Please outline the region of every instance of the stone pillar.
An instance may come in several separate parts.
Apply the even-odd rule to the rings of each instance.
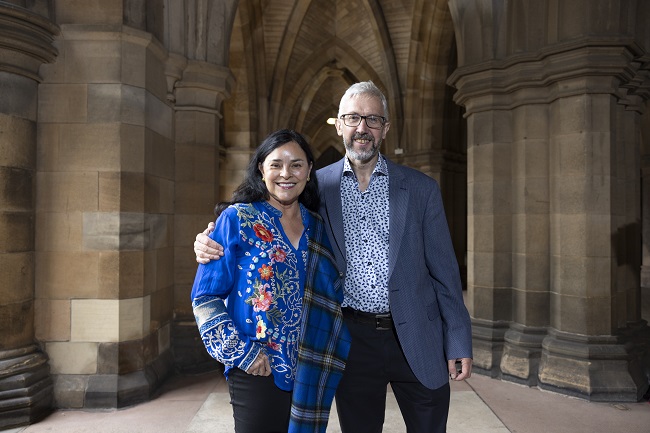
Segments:
[[[57,52],[52,45],[53,38],[58,32],[58,28],[45,18],[22,8],[0,1],[0,127],[0,185],[3,185],[0,196],[0,430],[35,422],[49,413],[52,401],[52,383],[49,373],[48,357],[35,341],[34,326],[34,220],[38,84],[40,80],[38,72],[41,63],[55,60]]]
[[[175,184],[174,199],[174,267],[175,285],[173,301],[174,318],[172,330],[172,343],[176,368],[182,371],[193,371],[220,368],[219,364],[207,354],[199,335],[191,308],[190,293],[197,267],[192,248],[196,233],[203,230],[209,221],[215,220],[213,210],[216,203],[229,197],[219,197],[220,163],[223,158],[222,103],[231,94],[235,79],[228,66],[230,38],[238,4],[237,0],[209,0],[200,2],[170,2],[165,12],[166,32],[165,45],[169,48],[170,54],[166,69],[168,98],[173,104],[174,143],[175,162],[174,175]],[[189,17],[182,20],[177,17]]]
[[[640,216],[639,117],[647,93],[648,71],[642,68],[648,53],[628,39],[630,28],[648,18],[648,9],[641,5],[632,15],[618,2],[612,2],[606,14],[592,2],[511,2],[504,8],[485,0],[449,1],[457,36],[459,67],[449,79],[458,89],[454,99],[466,108],[468,123],[468,265],[469,305],[472,316],[477,371],[590,399],[637,401],[647,388],[643,364],[648,351],[646,323],[640,318]],[[564,20],[566,16],[583,17],[577,22]],[[586,13],[573,14],[574,7]]]
[[[129,14],[121,1],[81,2],[72,7],[66,2],[54,2],[62,36],[56,41],[60,54],[57,62],[42,68],[43,82],[39,90],[39,122],[36,215],[36,334],[48,353],[55,386],[55,403],[59,408],[117,408],[147,400],[172,371],[171,326],[173,316],[174,268],[173,228],[174,220],[174,173],[173,110],[167,101],[167,87],[164,69],[168,54],[160,42],[149,32],[122,24]],[[149,2],[149,6],[162,8],[162,3]]]
[[[512,193],[510,156],[512,152],[512,113],[506,110],[482,110],[475,112],[468,109],[468,194],[468,256],[467,265],[468,306],[473,319],[474,361],[478,371],[498,377],[503,349],[504,336],[509,322],[512,318],[512,277],[511,258],[512,232],[511,197]]]
[[[641,138],[642,142],[641,147],[641,199],[642,211],[641,209],[642,245],[641,282],[642,318],[646,321],[650,321],[650,112],[647,108],[648,103],[646,102],[646,110],[641,122],[642,130]]]
[[[638,355],[640,348],[633,348],[634,327],[644,328],[640,315],[639,269],[640,265],[640,207],[639,120],[638,107],[616,97],[611,90],[614,77],[603,77],[598,74],[603,68],[591,62],[596,59],[621,73],[634,67],[629,58],[634,54],[626,47],[609,47],[596,49],[583,48],[573,51],[568,69],[583,71],[573,79],[563,80],[561,87],[566,93],[551,104],[550,194],[551,198],[551,328],[543,343],[544,348],[539,371],[540,386],[588,398],[595,401],[638,401],[648,387]]]
[[[191,245],[197,232],[203,230],[208,222],[215,219],[213,210],[216,203],[229,197],[220,197],[219,188],[221,148],[220,141],[221,106],[224,99],[230,96],[234,78],[228,68],[197,61],[189,61],[182,72],[182,79],[175,83],[175,103],[174,122],[176,126],[175,145],[176,164],[175,173],[176,180],[175,197],[175,231],[178,241],[175,246],[176,288],[174,299],[175,320],[173,332],[173,343],[176,366],[183,371],[194,371],[218,367],[217,363],[208,355],[200,339],[191,307],[190,292],[197,268]]]

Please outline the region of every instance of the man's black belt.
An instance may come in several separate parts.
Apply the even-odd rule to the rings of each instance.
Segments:
[[[358,323],[370,325],[374,326],[378,330],[391,330],[393,327],[393,321],[390,313],[384,313],[378,314],[359,311],[348,307],[342,308],[344,317],[350,318]]]

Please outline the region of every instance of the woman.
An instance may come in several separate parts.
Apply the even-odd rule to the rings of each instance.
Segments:
[[[341,283],[318,213],[319,199],[316,178],[312,177],[313,155],[305,139],[295,131],[281,130],[269,135],[257,149],[249,164],[244,181],[235,191],[231,202],[219,204],[214,211],[218,217],[215,228],[210,237],[224,246],[224,258],[199,266],[192,290],[192,300],[195,317],[204,343],[210,355],[224,364],[237,433],[288,432],[325,432],[332,400],[347,358],[350,338],[343,324],[340,304],[343,298]]]

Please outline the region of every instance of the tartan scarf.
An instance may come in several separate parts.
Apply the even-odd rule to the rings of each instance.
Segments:
[[[320,215],[310,212],[314,218],[308,245],[309,255],[304,291],[301,336],[292,399],[289,428],[288,433],[325,433],[335,392],[342,376],[350,346],[351,337],[343,322],[341,303],[343,299],[343,288],[333,255],[327,247],[327,237],[323,241],[324,226]]]

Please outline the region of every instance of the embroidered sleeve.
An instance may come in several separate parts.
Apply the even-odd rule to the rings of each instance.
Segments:
[[[235,274],[237,267],[237,262],[240,227],[240,222],[235,209],[229,208],[224,211],[216,221],[215,229],[209,236],[223,246],[226,255],[219,260],[214,260],[207,264],[199,264],[192,290],[192,306],[202,340],[209,354],[220,362],[227,366],[236,367],[246,371],[253,362],[261,349],[261,344],[254,341],[239,329],[226,310],[224,301],[232,291],[236,289]]]
[[[211,356],[226,366],[234,366],[247,371],[261,350],[261,345],[250,342],[246,336],[240,334],[227,314],[224,301],[216,296],[204,296],[193,300],[192,304],[196,322],[204,345]]]

